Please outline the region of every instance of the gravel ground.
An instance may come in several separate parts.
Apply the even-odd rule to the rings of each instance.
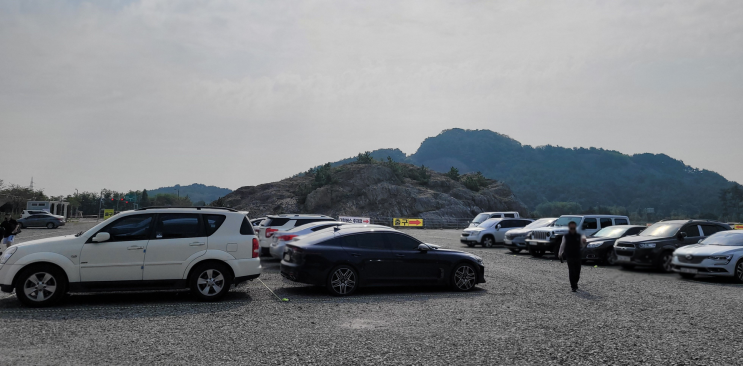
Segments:
[[[459,230],[410,230],[412,236],[446,247],[470,251],[485,259],[487,282],[471,293],[461,294],[438,288],[365,289],[348,298],[332,298],[319,288],[291,283],[280,278],[278,261],[264,260],[263,283],[290,302],[279,302],[258,280],[233,290],[224,302],[213,304],[198,303],[186,292],[71,295],[57,308],[38,310],[21,308],[13,295],[0,294],[0,317],[3,340],[0,344],[0,364],[188,364],[459,364],[672,365],[740,364],[743,356],[740,339],[743,328],[743,286],[721,279],[682,280],[677,276],[642,270],[627,271],[608,267],[583,266],[580,292],[571,293],[567,279],[567,266],[549,258],[534,259],[527,255],[514,255],[504,249],[466,248],[458,242]],[[19,240],[76,232],[93,224],[80,222],[55,230],[25,229]]]

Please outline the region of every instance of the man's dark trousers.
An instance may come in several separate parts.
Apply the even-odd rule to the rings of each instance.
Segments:
[[[580,277],[581,268],[582,266],[580,258],[567,258],[567,262],[569,271],[569,279],[572,289],[578,289],[578,284]]]

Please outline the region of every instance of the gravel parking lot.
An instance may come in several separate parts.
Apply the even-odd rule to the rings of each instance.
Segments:
[[[583,268],[580,292],[571,293],[567,279],[567,266],[549,257],[534,259],[527,255],[514,255],[504,249],[467,248],[458,242],[459,230],[409,230],[411,234],[427,242],[472,252],[485,259],[487,283],[464,295],[439,288],[362,289],[350,298],[329,297],[324,289],[292,283],[280,278],[278,261],[265,259],[262,282],[254,281],[233,290],[222,303],[200,303],[185,292],[70,295],[59,307],[39,310],[22,308],[13,295],[0,294],[0,317],[3,340],[0,344],[0,364],[288,364],[536,364],[597,365],[672,364],[676,365],[737,364],[743,359],[741,340],[743,328],[743,286],[721,279],[682,280],[677,276],[640,269],[631,271],[592,265]],[[56,230],[25,229],[18,242],[55,235],[69,234],[91,227],[94,223],[81,221]],[[262,283],[281,297],[291,301],[279,302]]]

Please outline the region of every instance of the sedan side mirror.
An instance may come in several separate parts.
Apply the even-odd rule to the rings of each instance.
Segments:
[[[104,242],[110,240],[110,234],[107,232],[100,232],[96,234],[92,239],[93,242]]]
[[[423,243],[421,243],[420,245],[419,243],[418,249],[419,251],[426,252],[431,249],[429,246]]]

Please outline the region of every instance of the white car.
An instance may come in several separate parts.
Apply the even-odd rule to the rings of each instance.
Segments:
[[[278,259],[282,259],[284,253],[285,245],[289,242],[300,236],[305,235],[334,226],[346,225],[348,223],[337,221],[320,221],[299,226],[286,231],[275,232],[272,236],[269,250],[272,257]]]
[[[508,212],[484,212],[477,215],[472,221],[469,225],[469,227],[475,227],[487,220],[493,218],[519,218],[520,216],[518,212],[514,211],[510,211]]]
[[[270,256],[270,250],[271,238],[273,234],[279,231],[287,231],[295,227],[304,225],[309,223],[321,221],[337,221],[331,217],[325,215],[303,214],[282,214],[280,215],[268,215],[260,224],[256,229],[256,234],[258,237],[260,248],[260,255],[265,256]]]
[[[534,221],[527,219],[503,218],[492,218],[481,223],[476,227],[465,228],[460,237],[460,241],[470,247],[480,244],[489,248],[498,243],[504,243],[506,233],[511,230],[525,227]]]
[[[199,300],[212,301],[222,298],[232,286],[260,276],[259,244],[246,213],[230,209],[206,208],[146,208],[120,213],[84,232],[72,235],[36,240],[12,246],[0,256],[0,290],[9,293],[15,290],[17,298],[25,305],[34,307],[47,306],[56,302],[67,292],[86,292],[141,289],[189,289]]]
[[[63,216],[51,214],[50,212],[42,210],[23,210],[22,215],[21,213],[21,218],[27,218],[33,215],[49,215],[59,219],[63,222],[65,221],[65,217]]]
[[[737,282],[743,283],[743,231],[737,230],[733,231],[722,231],[714,234],[700,241],[700,243],[682,247],[673,251],[672,270],[678,273],[684,278],[691,278],[700,275],[734,277]]]

